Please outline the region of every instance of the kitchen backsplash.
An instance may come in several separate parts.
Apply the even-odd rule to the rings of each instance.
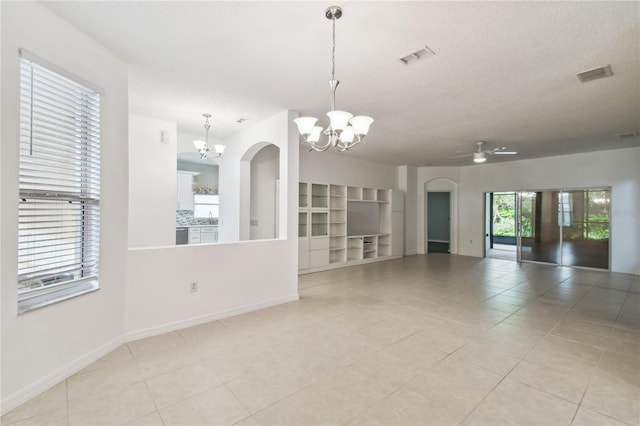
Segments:
[[[184,226],[207,225],[218,225],[218,219],[215,217],[211,223],[208,218],[194,218],[193,216],[194,212],[190,210],[176,210],[176,226]]]

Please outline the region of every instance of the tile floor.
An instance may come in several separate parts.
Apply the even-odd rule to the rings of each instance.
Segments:
[[[235,425],[418,425],[640,425],[640,278],[635,276],[439,254],[420,256],[301,276],[299,301],[126,344],[65,381],[2,417],[2,425]]]

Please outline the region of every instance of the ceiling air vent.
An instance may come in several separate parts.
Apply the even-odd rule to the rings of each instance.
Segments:
[[[424,48],[405,56],[405,57],[400,58],[400,61],[407,65],[425,57],[435,55],[435,52],[431,50],[427,45]]]
[[[578,79],[583,83],[601,78],[607,77],[613,75],[612,70],[610,64],[605,66],[601,67],[582,72],[577,74]]]
[[[626,133],[618,134],[618,137],[622,139],[633,138],[638,137],[638,132],[630,132]]]

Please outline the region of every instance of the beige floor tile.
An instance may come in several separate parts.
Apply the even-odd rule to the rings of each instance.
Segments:
[[[613,383],[595,378],[589,385],[582,402],[583,406],[599,413],[613,418],[619,421],[625,422],[634,425],[640,424],[640,388],[632,385],[626,385],[619,383]]]
[[[552,336],[548,336],[543,339],[526,355],[525,359],[540,364],[545,365],[558,370],[570,371],[582,371],[592,369],[596,367],[602,353],[601,349],[575,342]]]
[[[213,321],[178,330],[177,333],[186,341],[196,341],[204,339],[213,338],[218,334],[225,329],[224,325],[217,321]]]
[[[518,383],[507,378],[488,395],[473,411],[462,424],[469,425],[569,425],[578,406],[567,401],[523,384]]]
[[[144,378],[152,378],[175,369],[202,361],[204,357],[203,353],[197,347],[193,347],[186,345],[181,346],[146,354],[146,355],[134,358],[139,374]]]
[[[387,346],[403,339],[424,329],[425,325],[417,323],[409,320],[393,318],[387,318],[384,320],[358,330],[357,333],[369,339],[374,342],[383,346]]]
[[[574,426],[627,426],[628,424],[616,420],[612,418],[598,413],[581,406],[578,411],[571,425]]]
[[[134,357],[138,357],[148,355],[152,355],[162,351],[173,349],[184,345],[185,341],[176,331],[139,340],[127,343],[129,348]]]
[[[408,363],[418,362],[426,367],[446,357],[447,353],[436,348],[432,344],[442,332],[436,328],[424,330],[386,347],[383,351],[393,356],[398,359]]]
[[[157,407],[162,408],[166,406],[216,386],[221,385],[221,381],[211,368],[203,362],[201,363],[185,366],[152,378],[145,381],[149,391]]]
[[[132,355],[127,344],[124,344],[114,350],[81,370],[77,373],[80,374],[89,372],[104,368],[118,368],[121,366],[129,364],[133,359]]]
[[[69,426],[105,425],[110,424],[123,424],[151,413],[157,409],[144,383],[139,382],[132,385],[116,390],[105,391],[101,393],[100,397],[94,397],[88,398],[78,397],[74,400],[69,400]]]
[[[472,341],[452,354],[452,357],[486,369],[502,376],[508,374],[528,352],[533,345],[532,343],[529,347],[509,347],[506,345],[499,345],[487,340],[481,340],[477,341]]]
[[[338,425],[345,424],[349,419],[348,415],[333,405],[330,400],[320,395],[312,389],[307,388],[284,399],[253,415],[254,419],[261,425],[265,426],[278,425],[286,425],[295,426],[304,425],[308,426],[317,425]]]
[[[159,412],[155,411],[151,413],[139,418],[133,420],[127,423],[128,426],[164,426],[164,422],[163,422]]]
[[[159,410],[163,421],[166,426],[173,425],[230,425],[238,422],[249,416],[249,413],[228,389],[223,385],[221,385],[201,393]]]
[[[7,426],[68,426],[68,416],[66,410],[53,413],[41,414],[18,421],[14,423],[5,423],[3,419],[1,424]]]
[[[320,370],[308,369],[302,367],[290,366],[292,367],[269,368],[265,368],[232,380],[225,384],[228,388],[249,411],[252,414],[257,412],[282,399],[302,389],[315,383],[320,380],[321,374]]]
[[[71,377],[67,380],[68,392],[68,397],[69,401],[85,400],[98,400],[104,392],[116,392],[120,389],[142,381],[143,377],[138,367],[137,363],[133,360],[127,361],[122,361],[116,364],[91,371],[87,373],[79,373]]]
[[[525,384],[559,397],[571,402],[578,404],[581,400],[590,378],[590,371],[579,371],[569,372],[561,370],[557,370],[549,367],[523,360],[511,372],[508,376],[508,378],[523,384]]]
[[[640,358],[638,358],[610,351],[604,351],[596,369],[594,375],[601,380],[613,383],[619,383],[622,385],[630,385],[640,387]]]
[[[1,424],[5,425],[9,425],[32,418],[45,418],[50,417],[58,418],[63,414],[66,424],[67,404],[67,382],[63,381],[37,396],[26,403],[21,405],[1,417]]]

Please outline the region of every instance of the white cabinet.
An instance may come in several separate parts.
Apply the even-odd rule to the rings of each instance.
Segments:
[[[201,229],[198,227],[190,227],[189,230],[189,236],[188,243],[191,244],[198,244],[202,242],[201,239]]]
[[[200,228],[201,230],[201,242],[204,243],[214,243],[218,241],[218,228],[213,226],[205,226]]]
[[[177,188],[176,192],[177,198],[176,210],[194,210],[194,202],[193,187],[194,177],[200,173],[179,170],[177,173]]]
[[[218,226],[190,226],[188,232],[189,236],[188,241],[189,244],[214,243],[218,241]]]
[[[316,267],[329,265],[330,261],[330,253],[329,249],[330,245],[330,237],[324,238],[310,238],[309,243],[309,267]]]
[[[303,237],[298,239],[298,269],[305,269],[309,268],[309,238]]]

